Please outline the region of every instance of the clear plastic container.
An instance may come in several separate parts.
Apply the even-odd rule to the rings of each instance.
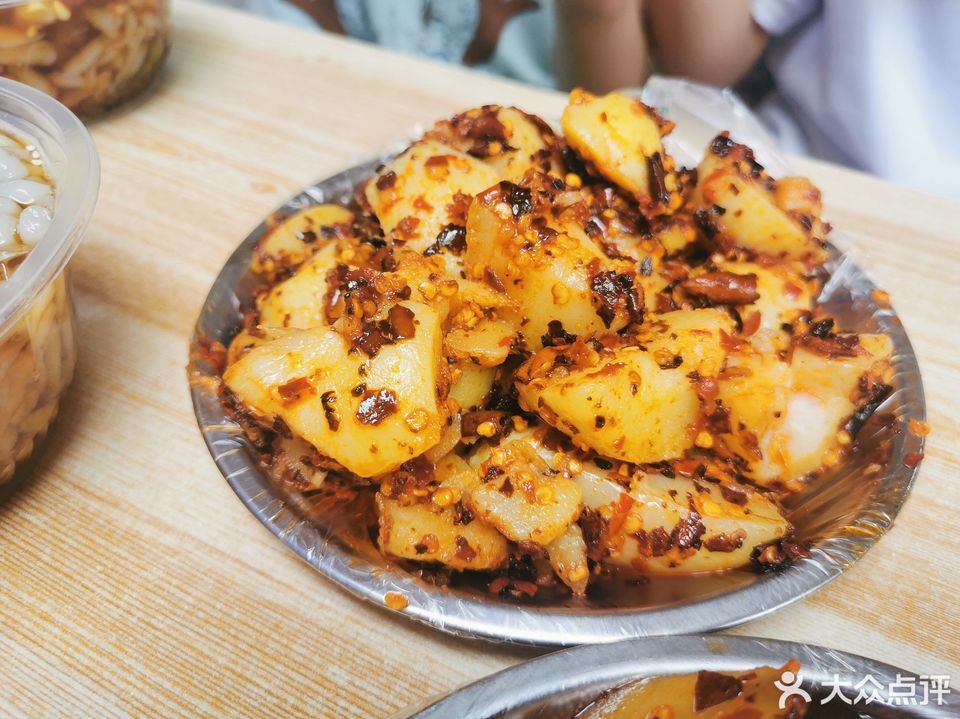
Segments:
[[[36,147],[54,187],[54,202],[50,226],[7,280],[0,279],[0,484],[12,477],[17,464],[28,458],[56,415],[62,395],[72,379],[78,350],[67,264],[80,241],[93,210],[99,189],[99,162],[93,141],[77,117],[50,97],[20,83],[0,77],[0,131]]]
[[[169,0],[0,0],[0,75],[28,84],[56,98],[78,114],[92,116],[135,95],[146,87],[162,65],[169,46]]]

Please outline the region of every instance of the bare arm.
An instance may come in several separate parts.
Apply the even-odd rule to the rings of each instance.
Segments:
[[[603,93],[619,87],[641,85],[650,74],[650,70],[641,17],[641,0],[557,0],[555,8],[557,24],[555,58],[555,69],[560,86],[566,88],[579,86],[596,93]]]
[[[768,35],[753,21],[748,0],[644,0],[644,20],[650,45],[650,52],[657,69],[665,74],[683,76],[701,82],[717,85],[733,84],[744,76],[759,58],[768,43]]]
[[[287,0],[293,5],[297,7],[311,17],[318,26],[327,31],[343,35],[346,35],[345,31],[340,22],[337,10],[336,11],[335,0]]]

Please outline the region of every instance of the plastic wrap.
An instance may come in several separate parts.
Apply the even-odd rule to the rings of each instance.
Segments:
[[[800,539],[812,543],[811,555],[778,573],[760,574],[745,570],[683,578],[656,578],[645,584],[614,587],[586,598],[554,602],[534,599],[521,603],[491,595],[482,586],[440,587],[425,583],[381,555],[364,527],[326,500],[281,489],[269,479],[242,430],[226,416],[217,396],[219,377],[199,351],[198,336],[228,344],[240,325],[240,308],[258,281],[247,270],[252,248],[268,226],[264,222],[238,247],[215,282],[198,320],[188,371],[197,418],[205,440],[220,470],[246,506],[285,544],[324,575],[358,597],[383,605],[388,594],[402,595],[403,613],[448,633],[539,645],[566,645],[610,642],[633,637],[716,630],[763,616],[818,589],[848,568],[889,528],[909,491],[917,468],[903,458],[922,450],[923,439],[905,431],[907,418],[924,419],[924,401],[918,365],[905,331],[891,308],[877,303],[874,285],[855,263],[833,250],[829,266],[832,276],[819,299],[847,330],[888,333],[894,345],[895,390],[858,435],[864,450],[851,456],[786,502]],[[688,113],[708,127],[697,128],[683,116],[674,133],[673,148],[682,162],[692,166],[700,157],[694,153],[716,130],[732,127],[737,140],[739,128],[750,126],[748,111],[729,94],[659,79],[649,87],[648,100],[671,119]],[[387,156],[354,167],[305,189],[274,213],[281,219],[310,204],[349,201],[357,184],[368,177]],[[777,161],[776,149],[760,135],[750,137],[767,161]]]
[[[606,691],[643,677],[696,673],[701,670],[732,672],[764,666],[780,667],[792,658],[800,661],[804,688],[811,696],[811,718],[821,706],[832,717],[860,717],[866,714],[877,719],[957,717],[958,701],[948,693],[940,706],[934,698],[921,705],[921,677],[882,663],[830,649],[782,641],[741,637],[686,636],[670,638],[653,638],[570,649],[529,661],[492,675],[448,695],[397,714],[391,719],[570,719]],[[897,690],[888,689],[900,676],[900,698],[905,696],[902,686],[914,685],[917,704],[896,706]],[[843,694],[855,707],[836,696],[825,703],[834,686],[845,686]],[[867,688],[859,702],[857,684]],[[869,694],[878,685],[877,700]],[[879,700],[891,701],[891,705],[882,705]]]

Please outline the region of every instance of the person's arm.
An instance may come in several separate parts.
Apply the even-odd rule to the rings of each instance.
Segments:
[[[721,86],[733,84],[744,76],[759,58],[767,45],[769,37],[752,18],[749,0],[644,0],[644,21],[650,46],[650,53],[658,72],[670,75],[682,76],[700,82]]]
[[[582,87],[592,92],[603,93],[620,87],[641,85],[650,74],[650,70],[641,16],[641,0],[555,0],[556,25],[555,70],[558,82],[562,88]]]
[[[342,35],[346,33],[340,21],[334,0],[287,0],[292,4],[310,16],[319,27],[327,31]]]
[[[537,0],[478,0],[479,19],[478,24],[474,37],[464,53],[463,60],[466,65],[475,65],[489,60],[493,53],[499,40],[505,25],[516,15],[537,10],[538,6]]]

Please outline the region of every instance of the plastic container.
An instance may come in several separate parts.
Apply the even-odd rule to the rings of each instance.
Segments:
[[[0,0],[0,75],[28,84],[56,98],[82,116],[93,116],[135,95],[145,88],[161,67],[169,46],[169,0]]]
[[[54,187],[54,204],[49,228],[7,280],[0,280],[0,484],[11,479],[17,464],[28,458],[56,415],[62,395],[72,378],[78,351],[67,264],[80,241],[93,210],[99,189],[99,163],[94,143],[79,119],[54,99],[22,84],[0,77],[0,132],[35,146]]]

